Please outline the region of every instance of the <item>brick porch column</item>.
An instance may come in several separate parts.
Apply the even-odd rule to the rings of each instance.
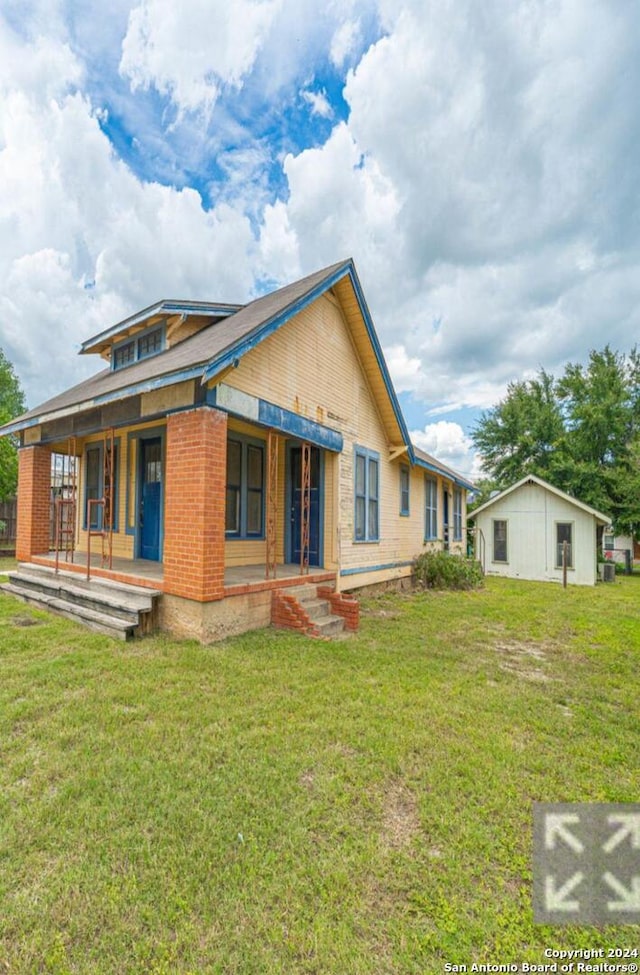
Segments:
[[[164,535],[164,588],[166,592],[203,602],[220,599],[224,596],[225,522],[227,419],[226,414],[207,406],[170,415],[167,420]]]
[[[16,543],[16,558],[21,561],[29,561],[32,555],[48,553],[50,548],[51,484],[51,449],[44,446],[22,447],[18,453],[18,493]]]

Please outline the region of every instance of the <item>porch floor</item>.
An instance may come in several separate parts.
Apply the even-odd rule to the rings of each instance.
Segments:
[[[260,564],[226,567],[224,580],[226,595],[234,595],[251,590],[259,590],[297,585],[306,582],[318,583],[335,580],[335,573],[318,567],[310,567],[308,574],[301,575],[299,564],[284,563],[277,565],[276,578],[267,579],[265,565]],[[100,554],[91,553],[91,578],[108,578],[152,588],[163,590],[164,568],[163,563],[142,559],[132,559],[113,557],[111,570],[103,568]],[[59,558],[59,569],[86,574],[87,557],[85,552],[76,552],[74,563],[66,562],[62,553]],[[55,563],[55,552],[51,551],[31,557],[32,563],[53,567]]]

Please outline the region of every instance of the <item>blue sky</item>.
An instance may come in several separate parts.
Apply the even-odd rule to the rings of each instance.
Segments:
[[[162,297],[241,301],[348,256],[353,256],[414,440],[468,475],[479,471],[468,435],[480,412],[500,400],[510,381],[531,376],[542,366],[554,373],[607,342],[624,352],[640,335],[639,143],[640,29],[635,4],[572,0],[395,0],[332,0],[321,7],[307,0],[115,0],[103,11],[84,0],[5,0],[0,9],[0,346],[14,363],[32,406],[83,378],[101,364],[74,355],[83,339]]]

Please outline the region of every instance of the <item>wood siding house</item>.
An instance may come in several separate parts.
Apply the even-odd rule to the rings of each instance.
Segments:
[[[534,475],[528,475],[515,484],[501,492],[469,515],[475,526],[477,555],[487,575],[496,575],[538,581],[563,582],[562,556],[563,542],[567,542],[567,582],[573,584],[594,585],[598,578],[597,565],[604,527],[610,525],[610,518]]]
[[[299,574],[338,593],[409,576],[412,560],[426,544],[465,551],[467,480],[412,446],[352,260],[327,268],[243,306],[208,302],[161,301],[84,342],[81,353],[101,355],[108,368],[0,429],[20,435],[17,557],[26,563],[50,565],[49,516],[51,453],[71,454],[77,458],[76,506],[73,512],[73,563],[64,569],[83,570],[89,543],[96,554],[108,529],[110,564],[94,553],[92,575],[155,588],[162,593],[159,623],[167,630],[208,640],[267,624],[272,614],[272,592],[300,584]]]

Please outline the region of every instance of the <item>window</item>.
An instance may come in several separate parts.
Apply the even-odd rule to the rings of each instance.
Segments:
[[[135,338],[127,340],[114,347],[112,353],[112,368],[116,370],[125,367],[145,358],[155,355],[162,351],[164,347],[164,325],[147,331]]]
[[[361,447],[355,447],[355,528],[354,535],[356,541],[379,541],[379,454]]]
[[[493,562],[508,562],[507,535],[507,520],[493,520]]]
[[[458,541],[462,540],[462,490],[458,489],[454,489],[453,494],[453,533],[454,540]]]
[[[603,546],[605,551],[610,552],[614,551],[614,536],[611,534],[604,534],[604,544]]]
[[[225,528],[227,536],[241,538],[258,538],[264,535],[264,444],[235,436],[227,441],[227,472]]]
[[[410,514],[410,471],[409,467],[402,465],[400,468],[400,515],[407,516]]]
[[[436,479],[430,478],[425,478],[425,540],[432,540],[437,539],[438,533],[438,521],[437,498],[438,488]]]
[[[114,350],[113,365],[113,369],[118,369],[135,362],[135,342],[129,342],[124,345],[120,346]]]
[[[146,358],[161,351],[162,347],[162,329],[156,329],[138,338],[138,359]]]
[[[573,523],[562,523],[558,522],[556,525],[556,568],[562,568],[563,564],[563,548],[565,541],[567,544],[567,568],[573,568],[572,533]]]
[[[87,531],[87,501],[104,499],[108,485],[105,486],[104,469],[104,447],[102,443],[88,445],[85,454],[85,476],[84,497],[83,528]],[[118,498],[119,466],[119,445],[116,438],[114,457],[113,486],[114,491],[113,506],[113,530],[118,532]],[[101,530],[103,526],[103,517],[102,508],[92,505],[91,530]]]

